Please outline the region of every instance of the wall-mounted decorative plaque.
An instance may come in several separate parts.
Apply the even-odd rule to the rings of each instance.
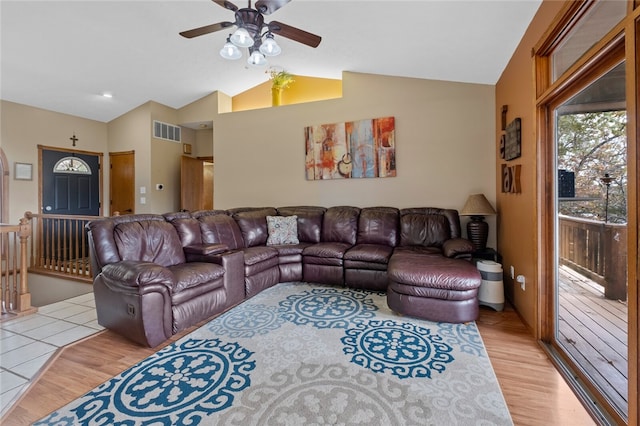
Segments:
[[[521,156],[521,118],[515,118],[512,122],[508,124],[505,130],[504,149],[504,159],[508,161],[517,158]]]

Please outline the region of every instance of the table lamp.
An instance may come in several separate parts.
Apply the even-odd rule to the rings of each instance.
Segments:
[[[475,251],[484,250],[486,246],[488,235],[489,227],[488,223],[484,221],[484,216],[497,214],[496,212],[483,194],[471,194],[468,198],[460,214],[464,216],[471,216],[471,220],[467,223],[467,232],[469,240],[472,242]]]

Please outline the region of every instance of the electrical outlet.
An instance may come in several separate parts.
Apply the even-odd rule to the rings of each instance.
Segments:
[[[510,268],[510,278],[513,280],[515,277],[515,269],[513,265],[511,265]]]
[[[524,276],[522,275],[518,275],[516,279],[516,281],[520,283],[520,287],[522,291],[525,291],[525,284],[526,280]]]

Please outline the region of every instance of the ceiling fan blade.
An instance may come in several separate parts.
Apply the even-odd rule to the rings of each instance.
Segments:
[[[321,37],[316,35],[294,27],[275,21],[271,21],[268,25],[269,30],[274,33],[314,48],[318,46],[321,41]]]
[[[226,0],[213,0],[215,3],[227,9],[234,11],[234,12],[238,10],[238,7],[232,3]]]
[[[271,14],[291,1],[292,0],[259,0],[255,2],[255,8],[261,13],[265,15]]]
[[[185,31],[178,33],[182,36],[186,38],[192,38],[203,35],[218,31],[223,29],[235,25],[231,22],[221,22],[219,23],[213,24],[193,29]]]

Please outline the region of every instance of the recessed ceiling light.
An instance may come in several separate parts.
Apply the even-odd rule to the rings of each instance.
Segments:
[[[112,93],[108,92],[104,92],[103,91],[102,96],[107,98],[111,98],[113,97]]]

